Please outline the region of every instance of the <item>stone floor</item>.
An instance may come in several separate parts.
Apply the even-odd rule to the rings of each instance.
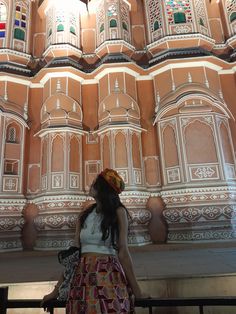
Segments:
[[[139,280],[146,279],[153,279],[176,278],[223,275],[228,274],[236,275],[236,242],[221,243],[187,244],[171,244],[151,245],[140,247],[131,247],[130,249],[134,265],[135,272]],[[7,283],[11,283],[49,281],[56,280],[61,271],[61,267],[57,260],[57,253],[53,251],[48,252],[36,251],[26,251],[24,252],[18,252],[0,253],[0,284]]]

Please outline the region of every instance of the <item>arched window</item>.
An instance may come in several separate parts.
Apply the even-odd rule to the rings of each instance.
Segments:
[[[22,29],[16,28],[15,27],[14,34],[14,38],[20,40],[24,41],[25,39],[25,33]]]
[[[236,12],[233,12],[230,16],[230,21],[231,23],[236,20]]]
[[[154,31],[158,30],[159,29],[159,25],[158,21],[155,21],[154,24],[154,28],[153,26]]]
[[[57,32],[65,31],[64,30],[64,25],[63,24],[59,24],[57,27]]]
[[[16,129],[14,127],[10,127],[8,131],[7,138],[7,142],[14,143],[16,142]]]
[[[72,25],[70,28],[70,33],[74,34],[75,36],[76,34],[76,32],[74,27]]]
[[[113,20],[110,20],[110,27],[117,27],[117,21],[115,19],[111,19]]]
[[[7,14],[6,5],[4,3],[0,2],[0,38],[4,38],[6,33],[6,26]]]
[[[175,14],[174,12],[174,20],[175,24],[184,23],[186,23],[186,17],[184,13],[180,12],[176,12]]]

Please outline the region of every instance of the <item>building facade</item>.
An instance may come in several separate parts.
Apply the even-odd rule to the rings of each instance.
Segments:
[[[126,188],[121,197],[133,217],[129,240],[130,244],[137,245],[161,241],[175,242],[224,241],[235,239],[236,202],[236,123],[236,0],[92,0],[88,2],[77,0],[0,0],[0,238],[0,251],[26,249],[56,249],[68,246],[73,236],[76,219],[83,203],[88,200],[88,189],[95,176],[106,167],[115,168],[125,180]]]

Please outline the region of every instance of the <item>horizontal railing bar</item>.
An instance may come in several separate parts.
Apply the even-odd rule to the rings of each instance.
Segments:
[[[215,297],[193,298],[161,298],[139,299],[135,300],[135,307],[161,307],[168,306],[170,307],[179,306],[229,306],[236,305],[236,296],[230,296],[226,297]],[[39,308],[42,300],[38,299],[11,299],[7,301],[7,308]],[[51,300],[46,303],[45,306],[50,307],[61,308],[65,307],[66,302],[55,300]]]
[[[226,305],[226,306],[231,305],[236,305],[236,296],[230,296],[228,297],[206,297],[200,298],[196,297],[190,298],[159,298],[141,299],[137,299],[135,302],[135,306],[148,306],[156,307],[167,306],[208,306],[213,305],[217,306]]]

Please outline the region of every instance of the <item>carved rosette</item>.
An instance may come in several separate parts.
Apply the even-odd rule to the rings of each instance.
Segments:
[[[22,212],[25,206],[26,201],[15,201],[13,202],[9,200],[2,200],[0,203],[0,252],[15,251],[22,250],[21,233],[24,223],[24,219],[22,216]]]
[[[37,250],[56,250],[66,248],[71,245],[73,245],[73,243],[75,232],[76,221],[80,212],[81,205],[86,199],[82,197],[69,200],[65,199],[50,200],[43,202],[39,202],[37,205],[39,209],[39,214],[34,220],[35,226],[38,233],[36,243],[34,249]]]
[[[134,246],[139,246],[152,243],[148,228],[150,221],[152,216],[150,211],[145,208],[149,195],[148,193],[128,192],[122,194],[122,200],[123,204],[127,207],[131,216],[132,220],[130,227],[128,241],[129,245]]]
[[[163,196],[167,206],[163,213],[164,216],[168,225],[168,242],[174,242],[201,241],[199,242],[218,240],[231,240],[236,239],[236,219],[235,192],[225,189],[220,190],[220,189],[202,189],[198,191],[194,191],[191,193],[186,191],[185,195],[169,195]],[[214,200],[215,204],[211,201]]]

